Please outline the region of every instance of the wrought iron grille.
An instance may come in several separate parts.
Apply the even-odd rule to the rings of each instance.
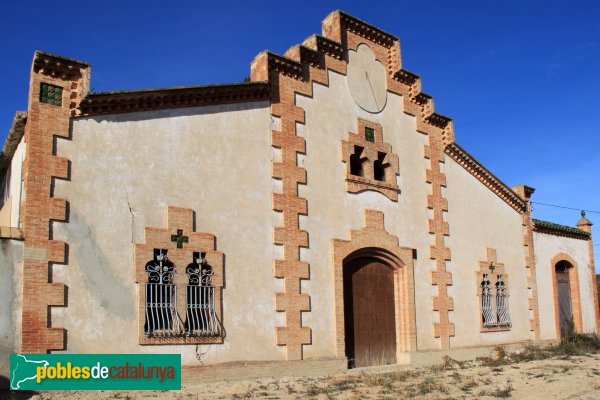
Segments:
[[[186,271],[188,278],[188,283],[185,287],[185,304],[186,320],[184,324],[177,310],[177,285],[173,283],[175,267],[168,259],[166,249],[154,249],[154,259],[146,264],[145,270],[148,274],[148,281],[145,285],[146,312],[146,321],[144,327],[144,332],[147,337],[153,336],[162,337],[186,336],[207,337],[221,335],[220,325],[216,312],[215,289],[212,285],[213,270],[206,262],[205,253],[194,253],[194,262],[187,266]]]
[[[508,307],[508,297],[506,293],[505,285],[502,279],[502,275],[498,275],[496,286],[496,307],[498,315],[498,326],[506,326],[510,327],[511,324]]]
[[[495,311],[494,313],[492,298],[492,286],[488,274],[483,274],[483,279],[481,283],[481,288],[482,292],[481,299],[482,304],[481,305],[482,310],[483,326],[486,327],[493,327],[497,325],[497,317]]]
[[[205,254],[201,253],[194,253],[194,262],[185,269],[189,279],[189,283],[186,287],[186,322],[185,324],[187,336],[215,336],[220,334],[219,325],[216,313],[215,300],[215,289],[211,284],[213,273],[211,267],[206,264]]]
[[[365,127],[365,140],[372,142],[375,142],[375,131],[374,129],[369,127]]]
[[[41,83],[40,90],[40,102],[49,104],[57,106],[62,106],[62,94],[63,90],[61,87],[52,85],[45,83]]]
[[[180,320],[177,313],[177,286],[173,284],[174,266],[168,259],[166,250],[155,249],[154,260],[147,263],[145,269],[148,274],[148,278],[149,282],[145,284],[146,311],[146,321],[144,330],[145,336],[175,336],[181,334],[182,330]]]
[[[483,326],[487,328],[498,327],[511,327],[508,305],[509,296],[506,293],[505,283],[502,279],[502,275],[497,275],[497,280],[494,288],[493,287],[488,274],[483,274],[483,279],[481,283],[481,307],[483,323]],[[495,303],[493,292],[495,287]]]
[[[164,284],[146,283],[146,315],[145,336],[176,336],[181,334],[181,327],[176,308],[177,300],[177,287],[173,284]]]

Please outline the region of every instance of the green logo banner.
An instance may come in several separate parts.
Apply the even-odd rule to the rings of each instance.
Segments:
[[[10,389],[15,390],[181,390],[181,354],[10,354]]]

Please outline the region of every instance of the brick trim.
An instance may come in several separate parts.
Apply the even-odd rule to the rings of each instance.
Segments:
[[[399,188],[396,182],[396,176],[398,175],[399,165],[398,156],[392,152],[392,146],[383,140],[382,126],[377,123],[358,118],[357,121],[357,133],[348,132],[348,141],[342,141],[342,160],[346,165],[346,190],[350,193],[355,193],[367,190],[379,192],[393,201],[397,201]],[[363,153],[366,160],[363,164],[365,166],[364,177],[352,175],[350,158],[354,153],[354,146],[359,146],[364,149]],[[386,172],[385,181],[379,181],[374,179],[373,162],[378,159],[378,153],[386,153],[385,159],[389,166],[389,170]],[[374,141],[372,142],[365,139],[365,128],[370,128],[374,130]]]
[[[432,275],[432,284],[438,286],[438,295],[433,300],[433,311],[439,311],[440,319],[433,327],[434,335],[441,338],[440,345],[443,349],[449,348],[449,337],[454,335],[454,326],[449,320],[448,314],[453,308],[453,303],[447,292],[447,285],[452,283],[451,274],[446,271],[446,263],[450,258],[450,251],[444,244],[444,237],[449,234],[448,225],[443,218],[443,212],[447,210],[447,200],[441,196],[441,187],[445,185],[445,175],[439,170],[439,163],[444,161],[444,147],[455,140],[452,120],[434,112],[433,98],[421,92],[421,82],[418,76],[402,69],[399,40],[363,22],[340,11],[334,11],[323,21],[322,30],[324,37],[313,35],[300,44],[292,47],[282,56],[266,51],[257,56],[251,66],[251,81],[268,81],[272,86],[271,105],[271,114],[281,119],[281,132],[272,132],[272,145],[282,151],[282,162],[273,162],[273,177],[283,181],[283,193],[274,193],[274,210],[284,214],[284,226],[275,228],[275,245],[284,245],[284,258],[275,262],[275,277],[285,279],[286,292],[277,296],[300,300],[294,304],[290,301],[286,302],[287,306],[277,306],[276,310],[286,310],[286,326],[278,328],[276,344],[288,346],[287,359],[297,359],[302,357],[302,345],[310,343],[310,328],[302,326],[300,315],[308,310],[309,297],[301,294],[299,279],[308,279],[309,265],[299,259],[299,248],[308,246],[308,233],[298,228],[298,215],[307,215],[307,201],[298,196],[297,184],[306,184],[306,171],[297,165],[295,153],[305,153],[305,140],[296,135],[296,123],[304,124],[304,109],[295,105],[295,94],[312,97],[312,84],[317,83],[328,86],[327,70],[346,75],[345,52],[349,49],[356,49],[360,43],[368,43],[376,58],[386,66],[388,91],[402,96],[405,113],[416,117],[416,130],[429,136],[429,145],[425,147],[425,156],[431,160],[431,168],[427,175],[427,182],[431,184],[433,194],[428,197],[427,207],[434,210],[434,218],[429,222],[430,230],[434,237],[431,258],[436,260],[436,269]]]
[[[482,307],[481,309],[482,299],[482,293],[481,284],[484,274],[491,274],[495,276],[500,275],[502,276],[505,283],[505,292],[508,297],[510,294],[508,274],[507,275],[505,268],[504,263],[498,263],[497,258],[497,251],[493,248],[486,248],[486,261],[479,261],[479,270],[476,274],[477,278],[477,289],[479,309],[480,329],[481,333],[489,332],[508,331],[512,328],[506,326],[494,327],[485,327],[483,324]],[[489,267],[492,262],[495,268],[493,272],[490,271]],[[497,313],[495,300],[493,303],[493,308]],[[495,280],[491,280],[492,284],[494,284]]]
[[[70,180],[69,160],[54,155],[54,138],[70,138],[70,117],[87,90],[90,70],[88,65],[77,61],[40,52],[35,52],[29,90],[29,102],[25,129],[26,153],[24,165],[24,198],[21,217],[24,240],[23,290],[27,295],[23,298],[22,313],[22,340],[21,351],[25,353],[45,353],[51,350],[64,350],[66,330],[52,325],[49,306],[66,306],[66,293],[64,284],[51,281],[49,271],[54,263],[61,264],[66,263],[67,247],[65,242],[54,240],[51,225],[53,221],[68,222],[68,205],[66,199],[54,198],[52,188],[54,179]],[[40,86],[42,82],[62,88],[61,106],[40,103]]]
[[[145,271],[145,264],[153,259],[154,249],[166,249],[169,260],[175,264],[174,282],[178,287],[177,310],[179,315],[184,319],[186,314],[185,303],[185,286],[187,282],[185,271],[186,266],[192,262],[193,252],[201,252],[206,253],[207,262],[213,269],[212,285],[215,289],[215,308],[218,321],[222,324],[222,290],[224,286],[224,254],[216,250],[216,238],[213,234],[196,231],[194,210],[187,208],[168,206],[166,215],[167,223],[167,228],[146,227],[144,231],[144,243],[135,244],[134,256],[135,274],[135,281],[138,285],[138,336],[139,344],[145,345],[180,344],[210,344],[223,343],[223,328],[220,335],[212,337],[188,337],[184,336],[172,337],[148,337],[144,336],[145,312],[145,298],[144,285],[148,280],[148,275]],[[172,240],[171,235],[176,235],[178,229],[183,231],[184,236],[188,236],[188,242],[183,244],[180,249]]]
[[[533,235],[534,227],[531,215],[531,196],[536,189],[525,185],[519,185],[512,188],[525,202],[526,206],[524,212],[521,216],[523,229],[523,244],[525,252],[526,286],[529,292],[528,303],[528,308],[530,316],[529,321],[529,329],[533,334],[536,341],[540,340],[539,304],[537,284],[536,261]]]
[[[556,274],[555,267],[558,262],[565,261],[572,266],[568,268],[570,295],[571,293],[571,304],[575,333],[583,333],[581,302],[578,273],[578,266],[574,259],[570,255],[560,252],[551,259],[550,265],[553,282],[554,299],[555,321],[555,326],[557,334],[557,338],[560,339],[560,325],[558,301],[558,290],[556,280]]]
[[[350,230],[350,240],[335,239],[332,241],[333,255],[334,295],[336,330],[336,343],[337,357],[345,357],[344,297],[344,290],[343,269],[351,260],[361,257],[368,257],[376,259],[394,268],[394,281],[397,353],[416,351],[416,315],[415,302],[413,249],[399,246],[397,237],[390,234],[385,229],[383,212],[371,210],[364,210],[364,227],[359,230]]]
[[[593,243],[590,231],[590,238],[588,241],[588,254],[590,262],[589,267],[589,272],[591,276],[592,287],[594,307],[595,313],[595,319],[596,327],[595,332],[600,335],[600,309],[598,291],[593,289],[597,288],[597,277],[595,271],[595,263],[594,256]]]
[[[177,108],[193,107],[269,100],[271,90],[268,83],[264,82],[247,83],[182,87],[125,91],[104,92],[90,93],[80,104],[81,115],[87,116],[92,115],[115,114]]]
[[[595,321],[596,327],[595,332],[600,334],[600,306],[599,304],[598,291],[594,289],[597,288],[597,279],[595,271],[594,246],[592,236],[592,222],[585,218],[585,214],[586,213],[582,212],[582,219],[577,223],[577,227],[581,230],[586,232],[589,234],[588,238],[588,242],[589,272],[591,276],[592,288],[594,305],[595,315]]]

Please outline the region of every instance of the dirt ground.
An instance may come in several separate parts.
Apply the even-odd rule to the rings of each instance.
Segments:
[[[570,399],[585,400],[600,399],[600,352],[577,355],[559,355],[543,359],[533,356],[508,358],[502,354],[483,359],[461,362],[446,358],[443,363],[430,367],[417,368],[395,367],[357,369],[333,376],[318,378],[286,378],[185,384],[181,391],[109,391],[27,392],[4,393],[2,398],[39,400],[46,399],[71,399],[75,400],[100,399],[300,399],[308,398],[319,399],[490,399],[504,398],[525,399]]]

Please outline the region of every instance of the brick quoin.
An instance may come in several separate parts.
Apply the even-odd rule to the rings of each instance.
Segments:
[[[70,117],[77,114],[76,107],[88,91],[90,66],[85,63],[36,51],[34,57],[30,81],[27,122],[25,128],[24,138],[27,145],[24,166],[24,200],[21,212],[21,217],[24,239],[23,293],[22,320],[22,340],[21,351],[25,353],[46,353],[52,350],[64,350],[66,332],[62,328],[52,326],[49,307],[66,305],[66,293],[64,284],[50,281],[52,263],[65,264],[67,257],[67,247],[65,242],[53,240],[51,225],[53,221],[67,222],[67,200],[52,197],[52,183],[54,179],[69,180],[68,160],[54,155],[54,139],[59,138],[69,138]],[[62,88],[61,106],[40,102],[40,90],[42,82]]]

